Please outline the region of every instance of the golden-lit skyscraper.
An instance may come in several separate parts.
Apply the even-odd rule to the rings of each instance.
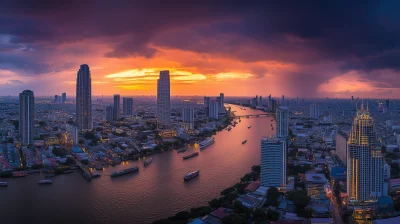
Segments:
[[[362,104],[361,109],[357,111],[352,127],[348,141],[347,166],[347,192],[350,199],[354,199],[358,201],[364,201],[373,200],[379,197],[383,196],[383,184],[384,180],[383,173],[383,159],[379,142],[377,137],[373,118],[370,115],[369,111],[364,109]]]

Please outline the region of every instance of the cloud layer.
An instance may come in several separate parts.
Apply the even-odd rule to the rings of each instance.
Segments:
[[[91,67],[94,95],[119,93],[129,95],[154,94],[158,70],[171,69],[173,94],[210,95],[224,92],[228,95],[281,95],[307,97],[347,97],[358,94],[369,97],[395,98],[399,92],[400,82],[398,78],[400,66],[400,19],[398,13],[400,6],[396,1],[334,1],[330,2],[314,1],[257,1],[247,2],[239,1],[228,4],[224,1],[170,1],[166,2],[160,1],[58,1],[51,4],[44,1],[7,1],[0,2],[0,88],[0,95],[16,94],[27,88],[34,90],[37,95],[55,95],[61,90],[74,95],[74,82],[79,65],[85,63]],[[52,83],[50,88],[39,88]]]

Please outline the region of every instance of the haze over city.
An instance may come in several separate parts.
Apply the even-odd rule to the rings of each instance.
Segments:
[[[165,2],[135,1],[60,1],[49,3],[42,1],[7,1],[0,2],[0,95],[17,95],[21,89],[33,89],[36,95],[53,95],[55,91],[74,92],[76,68],[83,63],[91,65],[93,84],[93,95],[111,95],[116,92],[127,95],[155,95],[155,83],[160,70],[168,69],[171,73],[172,95],[197,95],[201,92],[210,95],[217,95],[220,90],[229,95],[242,96],[252,96],[264,89],[275,95],[281,95],[305,97],[330,97],[347,98],[354,94],[372,98],[399,98],[398,62],[400,42],[399,29],[400,22],[398,16],[399,6],[391,1],[368,1],[361,4],[345,1],[320,2],[316,1],[301,2],[293,1],[286,2],[274,1],[237,2],[207,1],[191,2],[171,1]]]

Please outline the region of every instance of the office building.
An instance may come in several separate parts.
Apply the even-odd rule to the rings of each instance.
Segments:
[[[257,106],[257,99],[259,98],[253,98],[251,101],[251,107],[256,108]]]
[[[219,117],[219,105],[217,101],[216,100],[212,100],[211,102],[210,100],[209,111],[209,117],[214,119],[218,119]]]
[[[170,75],[168,70],[163,70],[165,71],[160,71],[160,75],[158,80],[157,83],[157,118],[158,126],[161,127],[169,126],[170,124],[170,117],[171,113],[170,108]]]
[[[391,102],[388,98],[388,100],[386,100],[386,108],[390,108],[391,104]]]
[[[363,108],[361,104],[361,109],[357,111],[348,140],[347,171],[347,193],[349,198],[358,201],[366,201],[383,196],[383,186],[384,178],[383,174],[384,170],[382,153],[375,130],[374,121],[369,112]]]
[[[261,95],[259,98],[259,105],[262,106],[263,106],[263,101],[261,100],[263,100]]]
[[[204,100],[204,104],[206,111],[206,116],[209,116],[209,109],[210,101],[210,97],[206,97],[205,95]]]
[[[114,121],[118,121],[120,118],[120,95],[118,94],[114,94],[113,101],[113,119]]]
[[[339,159],[343,162],[344,166],[347,166],[347,162],[348,144],[348,134],[342,131],[338,131],[336,137],[336,150],[335,154],[339,157]]]
[[[54,98],[54,102],[56,102],[56,103],[60,102],[60,96],[59,95],[55,95]]]
[[[34,92],[30,90],[24,90],[23,92],[19,94],[20,109],[19,122],[19,133],[21,137],[21,143],[24,145],[28,145],[33,143],[34,131],[34,127],[35,109]]]
[[[272,100],[271,93],[268,97],[268,107],[271,111],[272,104]]]
[[[80,131],[92,130],[93,128],[92,116],[91,81],[91,75],[90,70],[88,65],[84,64],[81,65],[77,75],[76,90],[76,122],[78,126]]]
[[[123,99],[123,114],[126,116],[132,116],[133,114],[133,98],[129,98],[125,97]]]
[[[106,106],[105,110],[106,114],[105,119],[107,122],[112,122],[114,119],[114,109],[112,105],[108,105],[110,106]]]
[[[287,139],[289,135],[289,116],[288,107],[286,106],[281,106],[277,108],[276,113],[276,128],[277,136],[283,139],[287,140]]]
[[[63,104],[64,103],[66,102],[66,93],[64,93],[66,92],[62,93],[62,100],[61,98]]]
[[[271,99],[271,107],[270,108],[271,112],[276,112],[277,106],[277,101],[275,99]]]
[[[276,137],[272,137],[268,138],[264,137],[261,142],[261,186],[268,187],[275,187],[284,186],[286,183],[286,141]]]
[[[194,128],[194,108],[183,108],[182,119],[185,130],[193,130]]]
[[[391,167],[385,160],[384,163],[384,175],[383,173],[384,179],[390,179],[391,175]]]
[[[224,98],[224,93],[220,93],[220,108],[223,109],[224,107],[224,101],[225,103]]]
[[[317,119],[319,119],[319,105],[315,103],[313,104],[311,104],[310,107],[310,118]]]
[[[77,125],[75,124],[68,124],[66,125],[66,129],[68,136],[68,138],[71,142],[72,140],[73,145],[77,145],[79,142],[79,129]]]
[[[312,199],[320,199],[325,197],[325,185],[327,182],[327,180],[324,174],[322,173],[306,172],[305,175],[305,185],[308,196]]]
[[[282,96],[281,105],[284,106],[285,106],[285,99],[283,94]]]

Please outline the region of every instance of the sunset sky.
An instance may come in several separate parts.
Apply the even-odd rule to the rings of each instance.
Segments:
[[[88,64],[92,72],[92,95],[109,95],[117,93],[124,95],[156,95],[156,79],[160,70],[171,70],[171,95],[216,95],[223,91],[228,96],[279,95],[306,97],[333,97],[346,98],[352,96],[386,98],[399,98],[400,94],[400,4],[394,1],[365,1],[361,4],[350,3],[355,1],[249,1],[233,1],[229,4],[224,1],[86,1],[55,1],[51,4],[44,4],[51,1],[36,1],[2,0],[0,4],[0,95],[16,95],[24,89],[31,89],[38,95],[53,95],[65,92],[70,96],[75,94],[76,77],[80,64]]]

